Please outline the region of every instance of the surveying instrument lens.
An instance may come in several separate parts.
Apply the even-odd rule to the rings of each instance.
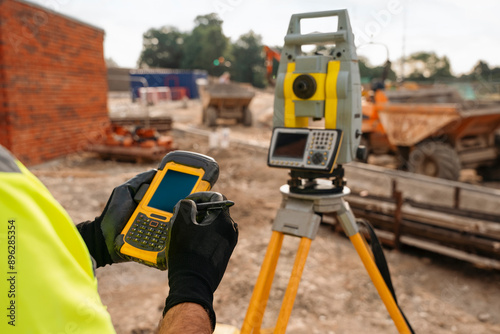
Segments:
[[[316,80],[312,76],[307,74],[299,75],[294,81],[293,86],[293,91],[295,95],[299,98],[304,99],[308,99],[312,97],[316,93],[317,87]]]

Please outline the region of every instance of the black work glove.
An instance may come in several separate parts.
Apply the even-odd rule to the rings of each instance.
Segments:
[[[98,268],[109,264],[127,261],[118,254],[115,249],[115,239],[123,229],[139,203],[133,199],[142,184],[150,184],[156,173],[156,170],[151,170],[137,175],[123,184],[114,189],[100,217],[98,217],[93,221],[88,221],[77,225],[77,228],[82,236],[92,257],[96,262]]]
[[[163,314],[175,305],[186,302],[196,303],[204,307],[208,313],[214,329],[216,321],[213,306],[213,294],[221,281],[229,260],[238,238],[238,230],[237,225],[230,217],[228,208],[202,211],[198,212],[195,203],[221,201],[225,199],[221,194],[213,192],[199,192],[190,195],[185,199],[178,202],[174,209],[168,254],[168,274],[170,290]]]

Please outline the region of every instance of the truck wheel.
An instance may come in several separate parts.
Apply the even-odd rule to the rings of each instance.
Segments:
[[[243,115],[242,122],[244,126],[251,126],[252,124],[252,114],[250,109],[248,108],[244,108],[243,113]]]
[[[210,127],[215,126],[216,126],[217,120],[217,110],[213,107],[208,107],[206,111],[205,120],[205,124]]]
[[[448,144],[440,142],[427,141],[416,146],[411,152],[409,156],[408,166],[408,170],[415,173],[452,180],[458,180],[460,175],[461,165],[459,157],[455,150]]]

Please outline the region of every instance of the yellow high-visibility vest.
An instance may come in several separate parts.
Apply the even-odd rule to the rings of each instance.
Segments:
[[[69,216],[41,182],[20,163],[12,159],[6,162],[7,153],[0,145],[0,168],[0,190],[0,333],[48,333],[52,334],[81,333],[115,333],[110,316],[97,293],[97,281],[94,275],[90,254],[84,242]],[[11,171],[4,167],[10,163]]]

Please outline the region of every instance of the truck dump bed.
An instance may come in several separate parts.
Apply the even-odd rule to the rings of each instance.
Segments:
[[[216,107],[217,109],[226,108],[241,107],[248,106],[255,94],[255,93],[236,83],[230,83],[226,84],[208,84],[207,86],[203,86],[200,91],[204,110],[210,106]]]
[[[500,127],[500,102],[496,101],[491,102],[481,101],[464,101],[455,89],[445,87],[438,88],[402,91],[388,91],[386,94],[390,102],[381,107],[378,111],[379,117],[391,144],[398,146],[413,146],[426,138],[438,135],[445,135],[451,138],[460,138],[477,135],[491,133]]]
[[[213,83],[200,85],[200,93],[202,102],[203,122],[209,126],[215,126],[218,119],[234,119],[238,122],[246,126],[252,126],[252,114],[249,108],[250,103],[253,98],[255,93],[244,86],[236,83]]]

